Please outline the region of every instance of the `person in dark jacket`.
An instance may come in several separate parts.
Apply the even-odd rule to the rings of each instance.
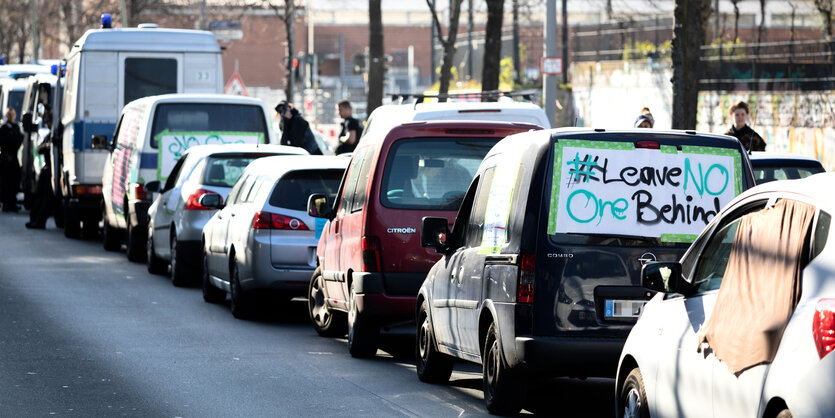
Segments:
[[[0,126],[0,177],[0,200],[3,212],[16,212],[20,210],[17,204],[17,194],[20,188],[21,170],[17,155],[23,141],[23,135],[19,126],[16,122],[16,113],[14,109],[9,107],[5,112],[5,120],[2,126]]]
[[[36,151],[44,157],[45,163],[38,176],[34,201],[32,209],[30,212],[30,221],[24,225],[31,229],[44,229],[46,224],[47,219],[51,216],[54,210],[54,195],[51,184],[52,180],[51,171],[51,158],[52,114],[49,112],[44,115],[44,123],[51,131],[38,146]]]
[[[282,134],[280,140],[280,144],[303,148],[308,151],[311,155],[321,155],[322,153],[317,144],[308,123],[295,108],[293,105],[285,101],[281,101],[276,105],[275,110],[280,118],[280,122]]]
[[[734,125],[724,134],[736,137],[747,151],[765,151],[766,144],[762,137],[746,124],[749,114],[749,108],[746,102],[740,101],[730,107],[729,111]]]
[[[339,116],[343,118],[342,127],[339,137],[339,144],[334,154],[339,154],[351,152],[355,149],[362,133],[363,129],[360,123],[352,114],[352,107],[350,101],[344,99],[337,104]]]

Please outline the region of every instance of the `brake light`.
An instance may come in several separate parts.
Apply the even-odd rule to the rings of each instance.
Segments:
[[[536,258],[534,254],[522,254],[519,259],[518,270],[517,303],[533,303],[534,299],[534,282],[535,274]]]
[[[378,238],[373,236],[365,236],[361,238],[362,260],[362,271],[369,272],[377,272],[381,271],[381,263],[380,244]]]
[[[143,184],[139,183],[133,183],[132,188],[133,195],[134,199],[139,200],[143,200],[147,199],[148,196]]]
[[[635,147],[641,149],[658,149],[660,148],[660,144],[656,141],[644,140],[640,140],[635,143]]]
[[[813,320],[813,335],[818,354],[821,359],[831,352],[835,349],[835,299],[820,299],[816,305]]]
[[[102,186],[87,186],[77,185],[73,187],[74,195],[102,195]]]
[[[299,219],[282,215],[262,211],[256,213],[253,219],[252,229],[259,229],[290,230],[309,230],[307,226]]]
[[[218,194],[208,190],[201,189],[197,189],[188,197],[185,203],[184,208],[186,210],[211,210],[215,208],[206,207],[199,203],[199,199],[204,195],[209,194]],[[222,196],[220,200],[222,203]]]

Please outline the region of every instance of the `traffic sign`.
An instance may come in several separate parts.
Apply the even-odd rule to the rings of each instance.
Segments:
[[[232,95],[249,96],[248,95],[246,88],[237,70],[235,70],[230,78],[226,84],[224,88],[224,93]]]

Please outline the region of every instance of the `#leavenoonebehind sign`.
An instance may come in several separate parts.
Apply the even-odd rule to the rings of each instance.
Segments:
[[[191,147],[199,145],[218,144],[256,144],[263,143],[264,139],[263,133],[255,132],[235,132],[229,131],[207,132],[173,132],[166,129],[155,136],[158,146],[159,154],[157,168],[158,172],[157,177],[162,181],[166,179],[171,170],[182,155]]]
[[[682,146],[680,151],[674,146],[663,146],[659,149],[636,148],[632,142],[613,142],[569,140],[560,140],[555,146],[555,154],[548,234],[562,233],[603,234],[657,238],[666,242],[692,242],[712,218],[741,191],[741,159],[738,151],[732,149],[692,146]]]

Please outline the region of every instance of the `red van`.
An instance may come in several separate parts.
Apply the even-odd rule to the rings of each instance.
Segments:
[[[466,121],[426,121],[398,123],[392,119],[377,118],[369,123],[366,133],[355,150],[334,202],[328,202],[324,195],[310,195],[308,206],[309,214],[320,219],[316,233],[321,236],[316,252],[318,266],[311,279],[308,296],[309,315],[319,335],[338,337],[348,332],[349,351],[353,357],[375,356],[381,327],[413,322],[417,293],[428,271],[440,257],[434,250],[420,247],[420,223],[424,216],[441,216],[453,221],[480,162],[494,144],[508,135],[541,128],[531,124],[504,122]]]

